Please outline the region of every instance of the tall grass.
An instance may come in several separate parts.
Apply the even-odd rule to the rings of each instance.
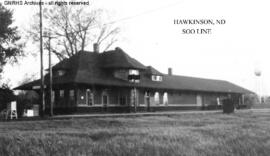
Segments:
[[[250,112],[242,113],[241,112],[232,115],[214,114],[196,114],[176,115],[153,117],[106,118],[80,119],[41,121],[0,122],[0,155],[12,155],[24,156],[50,155],[63,156],[80,155],[125,156],[129,155],[134,156],[138,155],[153,156],[183,155],[188,156],[199,155],[205,156],[212,155],[229,156],[233,155],[240,156],[250,156],[269,155],[270,151],[270,114],[264,113],[259,114]]]

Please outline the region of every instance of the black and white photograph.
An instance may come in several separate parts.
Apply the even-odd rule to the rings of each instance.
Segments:
[[[209,0],[112,0],[0,0],[0,156],[266,156],[270,155],[270,48],[269,44],[270,28],[270,3],[265,0],[258,1],[252,0],[223,0],[219,1]]]

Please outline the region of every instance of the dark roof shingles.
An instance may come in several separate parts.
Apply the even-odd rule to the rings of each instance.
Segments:
[[[102,53],[101,52],[102,63],[102,67],[107,68],[122,68],[145,69],[146,67],[138,61],[132,58],[128,55],[121,49],[120,48],[116,48],[115,50]]]
[[[59,77],[54,78],[53,81],[54,84],[60,84],[77,83],[93,85],[99,85],[122,86],[133,86],[134,84],[115,78],[107,72],[108,68],[124,68],[143,69],[140,83],[135,85],[139,87],[158,89],[166,89],[198,91],[216,92],[247,93],[252,92],[248,90],[226,81],[197,78],[184,76],[168,75],[164,75],[152,67],[150,66],[146,67],[142,64],[136,60],[127,55],[124,51],[117,47],[115,50],[102,53],[86,52],[80,52],[68,59],[58,63],[53,68],[54,70],[59,69],[66,69],[67,71],[66,75]],[[163,75],[163,82],[158,82],[152,81],[150,77],[145,75],[150,73],[154,74]],[[21,86],[14,89],[31,89],[31,86],[38,85],[40,81],[37,80]],[[48,74],[45,78],[46,84],[48,81]]]

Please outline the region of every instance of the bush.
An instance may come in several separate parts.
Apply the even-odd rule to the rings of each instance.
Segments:
[[[253,105],[258,104],[259,104],[259,99],[257,95],[255,94],[246,94],[244,97],[244,104],[248,107],[246,108],[251,108]]]

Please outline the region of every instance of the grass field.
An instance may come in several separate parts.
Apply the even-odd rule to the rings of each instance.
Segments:
[[[189,114],[153,117],[105,118],[81,119],[34,121],[6,122],[0,122],[0,156],[11,155],[29,156],[48,155],[63,155],[67,156],[72,155],[91,155],[114,156],[118,155],[123,156],[143,155],[147,156],[172,155],[182,155],[189,156],[197,155],[204,156],[212,155],[225,156],[238,155],[245,156],[270,155],[270,113],[238,112],[231,115],[225,115],[220,113],[214,114]]]
[[[256,104],[252,105],[252,108],[254,108],[257,109],[255,108],[261,109],[268,108],[269,110],[270,106],[270,103],[265,103],[261,104]]]

